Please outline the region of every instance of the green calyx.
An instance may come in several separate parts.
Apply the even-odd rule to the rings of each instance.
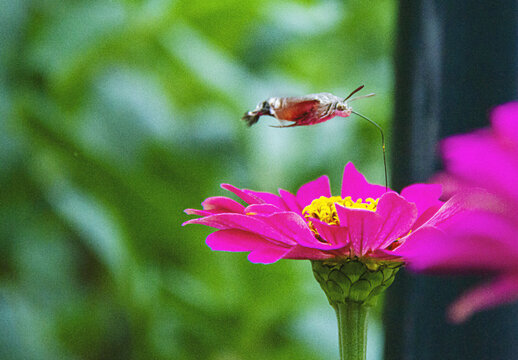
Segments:
[[[347,259],[339,261],[312,261],[313,272],[316,279],[319,283],[326,294],[331,305],[335,306],[339,304],[350,303],[357,303],[363,305],[374,305],[379,295],[392,284],[396,274],[402,264],[399,262],[379,262],[375,263],[361,261],[357,259]]]

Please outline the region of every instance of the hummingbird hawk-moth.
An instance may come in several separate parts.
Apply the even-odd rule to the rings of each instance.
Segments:
[[[357,97],[350,99],[354,94],[363,89],[364,85],[362,85],[353,91],[345,98],[341,98],[330,93],[324,93],[312,94],[300,97],[273,97],[258,104],[255,110],[244,113],[243,119],[249,127],[258,122],[259,118],[264,115],[273,116],[281,122],[281,126],[273,126],[282,128],[289,127],[312,125],[326,121],[337,116],[342,117],[347,117],[354,113],[377,127],[381,134],[383,158],[385,174],[385,186],[388,191],[388,180],[386,163],[384,134],[382,128],[375,122],[355,111],[349,106],[348,102],[367,97],[374,96],[374,93]],[[287,121],[289,125],[284,125]]]
[[[361,90],[364,86],[362,85],[345,98],[341,98],[330,93],[322,93],[314,94],[298,97],[273,97],[258,104],[255,110],[245,113],[242,119],[250,126],[258,122],[259,118],[264,115],[273,116],[282,123],[289,122],[289,125],[282,125],[278,127],[289,127],[311,125],[326,121],[337,116],[343,117],[347,117],[354,113],[348,102],[362,98],[373,96],[375,94],[370,94],[350,99],[352,95]]]

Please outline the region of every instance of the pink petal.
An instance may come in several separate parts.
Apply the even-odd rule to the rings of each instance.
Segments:
[[[498,136],[511,142],[511,143],[518,144],[518,102],[512,102],[496,107],[492,112],[491,117],[492,127]]]
[[[277,229],[264,222],[262,217],[237,214],[222,213],[196,219],[192,219],[184,223],[183,225],[192,224],[200,224],[216,228],[221,230],[232,229],[242,230],[251,232],[277,242],[281,244],[295,245],[296,244],[295,240],[286,237]]]
[[[420,228],[403,239],[404,242],[397,248],[386,253],[403,257],[410,268],[417,271],[425,269],[428,266],[441,262],[444,256],[444,251],[448,249],[448,239],[442,230],[429,226],[425,226]]]
[[[232,192],[248,204],[250,205],[252,204],[265,203],[265,201],[251,194],[249,194],[242,190],[230,184],[221,184],[221,187],[224,189]]]
[[[443,157],[446,165],[450,173],[465,181],[469,180],[474,186],[478,186],[490,189],[512,199],[514,201],[518,201],[518,188],[516,185],[516,179],[518,179],[518,167],[516,163],[516,154],[503,146],[486,130],[482,130],[467,135],[455,136],[447,139],[442,143]]]
[[[185,209],[184,212],[189,215],[207,216],[215,214],[211,211],[202,210],[194,209]],[[185,225],[184,223],[183,225]]]
[[[394,254],[389,250],[377,249],[377,250],[370,252],[368,256],[381,260],[393,261],[404,262],[403,258]]]
[[[331,250],[336,249],[347,247],[350,245],[348,232],[348,228],[344,227],[345,226],[330,225],[321,221],[317,219],[310,219],[313,225],[319,234],[323,239],[327,241],[326,247],[321,247],[321,249]]]
[[[281,233],[284,238],[291,239],[298,244],[309,248],[326,249],[330,246],[317,240],[308,226],[301,216],[292,212],[278,212],[261,218],[262,221]]]
[[[277,212],[281,212],[285,210],[280,209],[276,206],[269,204],[255,204],[247,207],[244,211],[244,213],[248,215],[253,214],[257,214],[266,215],[271,214]]]
[[[497,246],[504,245],[510,248],[504,251],[507,251],[500,256],[507,258],[511,256],[515,256],[517,261],[516,266],[518,270],[518,243],[516,240],[516,235],[518,232],[518,225],[515,218],[508,218],[495,213],[482,211],[472,210],[474,211],[464,212],[460,214],[454,219],[449,222],[444,228],[452,237],[463,237],[468,238],[473,237],[486,238],[491,240],[490,245]]]
[[[466,211],[468,207],[467,202],[470,194],[464,193],[462,194],[458,194],[449,199],[446,203],[444,203],[430,219],[425,222],[423,226],[445,226],[454,219],[454,217]]]
[[[442,192],[442,186],[439,184],[414,184],[404,188],[401,192],[401,196],[407,200],[416,204],[417,210],[417,216],[418,218],[428,209],[433,206],[443,205],[439,198]]]
[[[289,210],[282,198],[277,195],[271,193],[254,191],[246,189],[243,189],[243,192],[250,195],[263,200],[266,203],[274,205],[279,208],[285,210]]]
[[[313,200],[318,198],[322,196],[327,197],[331,197],[330,189],[330,185],[329,178],[325,175],[315,180],[308,183],[300,187],[296,194],[296,198],[299,205],[302,209],[309,205]]]
[[[418,228],[422,226],[428,222],[440,209],[442,206],[442,204],[440,205],[433,206],[429,208],[422,214],[421,214],[413,225],[411,230],[413,231]]]
[[[257,263],[268,264],[273,263],[285,257],[285,255],[290,251],[289,247],[288,249],[280,247],[266,247],[264,248],[260,248],[253,251],[248,255],[248,260],[253,263]]]
[[[391,252],[392,254],[402,256],[407,262],[410,269],[417,271],[426,271],[430,273],[443,273],[457,271],[463,272],[514,271],[517,267],[518,253],[504,243],[498,243],[492,242],[492,238],[484,236],[456,236],[433,227],[424,226],[409,235],[401,246]]]
[[[243,205],[230,198],[221,196],[217,196],[213,197],[208,197],[206,200],[202,202],[203,209],[209,211],[214,214],[217,213],[243,213],[244,207]]]
[[[343,175],[341,195],[344,198],[350,195],[353,200],[357,200],[359,198],[363,199],[370,198],[376,199],[386,192],[385,186],[371,184],[367,182],[365,178],[361,173],[357,171],[353,163],[349,162],[345,167]]]
[[[454,195],[460,189],[467,188],[473,185],[468,182],[464,181],[446,172],[441,172],[436,174],[430,178],[430,182],[437,183],[442,185],[442,198],[446,199]]]
[[[285,190],[281,189],[279,189],[279,193],[282,199],[286,205],[288,210],[301,214],[302,210],[302,209],[297,201],[297,200],[296,196]]]
[[[518,300],[518,274],[510,274],[501,276],[493,282],[480,286],[473,290],[469,291],[460,297],[455,303],[451,305],[448,312],[449,318],[452,322],[457,323],[463,322],[471,316],[475,312],[505,303],[509,303]]]
[[[363,256],[369,250],[368,245],[376,242],[376,236],[383,220],[377,213],[368,210],[360,209],[352,209],[344,207],[336,203],[335,205],[340,222],[340,226],[344,226],[347,227],[348,239],[356,255]]]
[[[378,203],[376,214],[381,218],[381,224],[375,237],[371,238],[368,243],[364,244],[368,250],[382,249],[386,247],[398,238],[406,235],[410,230],[417,217],[417,212],[416,205],[409,202],[394,192],[383,194]]]
[[[241,230],[232,229],[228,230],[221,230],[213,233],[208,236],[206,242],[209,247],[213,250],[236,252],[250,251],[248,258],[252,263],[262,263],[266,264],[275,262],[281,258],[290,251],[290,247],[283,247],[270,242],[264,238],[255,234]]]
[[[212,233],[207,236],[206,243],[213,251],[227,251],[234,252],[251,251],[259,247],[264,247],[271,244],[265,238],[253,233],[241,230],[233,229],[226,230],[220,230]]]
[[[311,248],[308,248],[298,245],[291,248],[289,252],[283,257],[286,259],[299,259],[318,260],[322,260],[332,258],[336,256],[333,254],[327,253],[323,251]]]

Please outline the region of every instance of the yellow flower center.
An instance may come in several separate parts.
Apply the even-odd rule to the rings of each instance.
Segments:
[[[327,197],[321,197],[312,201],[311,204],[305,207],[302,212],[307,221],[309,226],[316,235],[318,235],[318,233],[311,223],[310,218],[315,218],[331,225],[339,225],[339,219],[336,210],[335,204],[339,204],[345,207],[355,209],[363,209],[375,212],[376,210],[379,199],[368,198],[364,201],[360,198],[355,201],[354,202],[350,196],[343,198],[339,196]]]
[[[314,200],[307,206],[303,209],[302,213],[309,227],[317,239],[323,242],[327,241],[320,236],[314,225],[312,223],[311,219],[317,219],[331,225],[339,225],[340,223],[336,209],[336,203],[348,208],[355,209],[361,209],[376,212],[379,199],[368,198],[364,200],[360,198],[354,202],[350,196],[343,198],[339,196],[327,197],[322,197]],[[404,263],[398,259],[394,259],[384,260],[373,257],[369,253],[362,255],[355,254],[351,245],[342,249],[337,249],[334,253],[336,257],[328,260],[330,263],[335,265],[344,261],[344,259],[350,259],[357,260],[365,265],[371,271],[377,271],[386,267],[395,268],[400,266]],[[385,248],[391,250],[397,246],[399,238],[389,246]]]

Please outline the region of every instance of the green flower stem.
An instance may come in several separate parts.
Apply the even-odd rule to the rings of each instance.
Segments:
[[[333,306],[336,312],[338,323],[340,359],[343,360],[366,360],[367,330],[367,317],[370,306],[352,302],[347,302],[345,303],[340,303]]]
[[[401,263],[397,262],[349,259],[334,261],[311,261],[314,275],[324,291],[331,306],[336,310],[339,331],[340,360],[366,360],[367,318],[369,309],[376,303],[379,296],[393,281]]]

